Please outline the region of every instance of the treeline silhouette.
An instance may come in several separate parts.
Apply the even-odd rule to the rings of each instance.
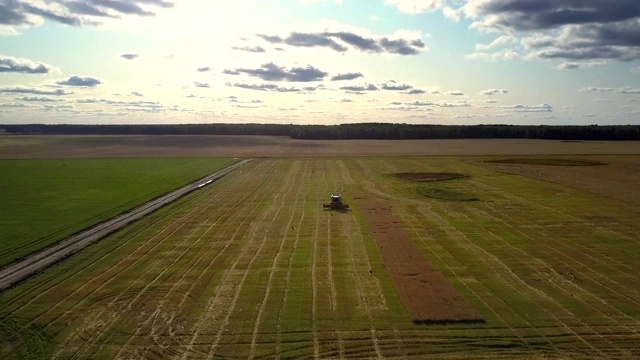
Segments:
[[[522,139],[583,140],[640,140],[640,125],[601,126],[597,125],[581,126],[477,125],[462,126],[456,125],[423,125],[376,123],[358,123],[356,124],[325,125],[261,124],[184,124],[162,125],[48,125],[42,124],[0,125],[0,129],[4,128],[7,133],[22,134],[110,135],[254,135],[287,136],[296,139],[316,139],[331,140],[354,139]]]

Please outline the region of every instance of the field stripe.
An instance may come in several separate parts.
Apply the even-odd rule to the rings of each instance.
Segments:
[[[607,267],[623,275],[630,282],[638,284],[637,276],[627,272],[621,271],[620,268],[603,261],[581,250],[581,246],[574,243],[570,246],[567,245],[568,242],[559,241],[554,237],[549,236],[546,232],[537,232],[536,234],[554,243],[554,246],[550,246],[543,242],[537,241],[531,235],[512,226],[506,221],[488,214],[486,215],[503,224],[503,226],[518,234],[521,238],[529,240],[528,243],[535,243],[542,252],[550,258],[555,259],[580,274],[585,278],[603,288],[636,305],[640,305],[640,300],[636,300],[640,295],[637,291],[630,287],[621,285],[610,277],[603,277],[590,266],[588,266],[574,257],[571,257],[557,249],[564,249],[570,251],[577,251],[582,255],[595,263],[606,264]],[[507,219],[513,220],[513,218],[506,213],[498,212]],[[568,263],[568,261],[576,264],[581,267],[578,269]],[[618,263],[620,267],[624,265],[608,257],[610,261]],[[602,281],[597,280],[594,276],[598,276]],[[626,295],[628,294],[633,294],[636,298]],[[605,282],[612,283],[606,286]],[[613,287],[620,289],[616,291]]]
[[[360,229],[352,213],[338,215],[341,221],[340,231],[340,239],[342,239],[348,250],[349,268],[348,270],[354,282],[359,303],[363,310],[369,323],[369,327],[372,344],[374,350],[377,358],[383,358],[382,352],[380,348],[379,341],[373,321],[373,311],[378,313],[386,309],[385,301],[379,283],[376,278],[369,273],[371,267],[368,256],[364,247],[364,238],[362,237]],[[333,176],[334,188],[342,188],[343,183],[338,183],[337,179],[351,179],[344,163],[340,160],[338,163],[339,174],[331,166]],[[364,266],[364,268],[356,263],[356,257]]]
[[[215,351],[223,331],[228,323],[231,312],[235,306],[243,283],[249,271],[250,266],[258,254],[260,249],[254,253],[248,268],[244,272],[241,282],[237,287],[230,304],[220,305],[220,301],[226,301],[222,294],[226,295],[233,286],[230,281],[235,276],[234,272],[239,265],[240,259],[251,249],[256,238],[257,230],[259,226],[254,223],[249,231],[244,237],[245,238],[243,246],[238,255],[234,259],[230,269],[226,271],[223,277],[218,283],[215,295],[207,301],[205,308],[192,329],[184,329],[188,333],[193,332],[188,337],[183,340],[184,347],[181,348],[182,354],[182,358],[197,356],[198,354],[193,352],[195,343],[206,325],[210,325],[213,320],[218,319],[224,315],[219,313],[223,308],[228,310],[226,315],[216,335],[216,341],[211,347],[211,352]],[[264,178],[268,178],[271,182],[278,177],[280,162],[268,162],[270,165],[270,170],[262,172]],[[264,211],[261,219],[258,224],[261,224],[269,213],[269,211]],[[259,188],[264,192],[265,187],[270,189],[274,186],[260,186]],[[279,195],[273,199],[274,204]],[[201,352],[200,356],[205,356]]]
[[[209,218],[217,218],[214,222],[194,243],[200,242],[213,228],[220,221],[224,224],[224,228],[216,233],[216,241],[208,243],[207,251],[199,251],[197,256],[188,270],[181,272],[182,274],[156,307],[153,313],[146,317],[142,324],[137,326],[136,332],[121,346],[116,358],[124,357],[123,353],[131,343],[145,328],[150,323],[149,335],[153,338],[161,350],[172,350],[168,347],[179,345],[174,341],[168,345],[161,344],[157,339],[167,331],[170,338],[173,337],[172,326],[174,320],[179,311],[183,309],[183,305],[190,296],[196,285],[200,283],[205,276],[211,274],[211,268],[219,258],[226,254],[226,250],[232,245],[243,225],[249,217],[245,218],[239,225],[233,221],[242,214],[237,211],[232,218],[222,218],[236,208],[236,204],[246,201],[250,196],[254,199],[259,195],[256,191],[252,192],[235,192],[232,200],[227,201],[215,200],[211,203],[223,203],[227,205],[215,210],[222,210],[222,215],[214,214]],[[189,288],[180,295],[180,302],[170,308],[165,307],[166,302],[179,286],[190,283]],[[210,258],[205,269],[200,271],[195,281],[186,282],[185,278],[189,275],[193,275],[197,265]],[[233,233],[222,249],[215,248],[226,236],[232,224],[236,225]],[[155,326],[158,316],[169,317],[161,326]],[[236,183],[234,187],[240,187],[251,180],[248,176],[243,178],[241,183]]]
[[[549,284],[568,296],[573,298],[581,303],[586,307],[599,314],[611,323],[616,323],[625,328],[631,330],[637,328],[638,322],[620,311],[614,307],[609,306],[610,311],[618,312],[630,319],[636,324],[632,325],[625,325],[613,317],[606,314],[599,309],[591,305],[590,302],[585,301],[569,292],[564,287],[560,286],[554,282],[549,282]],[[502,249],[509,252],[513,254],[514,258],[528,260],[522,260],[523,264],[528,264],[537,263],[551,273],[555,273],[560,277],[555,271],[544,262],[537,258],[531,256],[524,251],[508,243],[498,236],[487,230],[488,233],[499,242]],[[543,292],[527,285],[529,292],[520,292],[525,296],[533,300],[535,296],[540,296],[547,301],[551,301],[558,307],[568,314],[574,315],[554,299]],[[611,345],[611,347],[628,356],[632,356],[628,352],[616,346],[599,332],[595,330],[589,325],[577,318],[576,318],[585,328],[589,329]],[[576,290],[594,298],[599,303],[606,304],[606,302],[584,289],[571,282],[567,282]],[[518,291],[514,286],[514,282],[500,277],[501,280],[507,285]],[[526,265],[529,269],[541,276],[544,274],[536,267]],[[451,215],[458,218],[466,217],[464,214],[456,213]],[[520,279],[516,274],[510,272],[511,278],[516,277]],[[553,258],[551,254],[544,252],[548,257]],[[522,279],[518,283],[527,284]],[[492,218],[490,215],[486,214],[486,218]],[[543,305],[538,304],[541,308],[546,309]],[[512,253],[517,251],[517,255]],[[532,290],[536,290],[532,295]],[[511,250],[505,250],[507,248]]]
[[[495,270],[496,278],[502,280],[504,284],[512,289],[516,289],[513,284],[519,285],[531,293],[546,299],[554,304],[561,310],[565,311],[566,309],[554,299],[550,297],[543,292],[531,286],[524,281],[505,264],[494,255],[485,250],[481,247],[476,245],[466,236],[462,235],[461,239],[464,238],[463,245],[471,252],[477,254],[477,258],[486,263],[488,268],[501,269],[502,273],[507,275],[509,279],[505,279]],[[587,341],[557,316],[535,300],[535,297],[528,297],[533,301],[546,313],[553,318],[580,339],[591,348],[602,355],[607,356],[598,348],[594,347],[591,343]],[[603,337],[591,329],[587,326],[596,336]],[[579,318],[575,319],[586,326]],[[447,211],[442,209],[445,213]]]
[[[326,219],[326,247],[327,265],[328,279],[330,287],[331,303],[331,307],[334,323],[334,327],[337,338],[338,350],[338,355],[341,359],[345,357],[345,347],[339,324],[337,321],[337,294],[333,272],[334,270],[332,257],[333,259],[332,247],[331,243],[332,239],[331,233],[332,227],[332,217],[331,211],[324,211],[324,215]],[[325,170],[323,176],[324,182],[328,184],[327,175],[332,167],[331,161],[327,160],[323,163]],[[335,181],[333,181],[332,189],[337,189]]]
[[[215,337],[215,339],[208,352],[206,358],[213,357],[220,341],[222,333],[229,323],[229,320],[235,308],[242,289],[254,262],[258,259],[262,251],[268,240],[267,235],[271,222],[269,222],[261,234],[262,239],[257,250],[253,254],[241,279],[237,285],[236,290],[231,303],[227,309],[226,315]],[[290,168],[286,180],[284,187],[286,189],[284,195],[277,191],[270,210],[265,211],[262,219],[253,228],[253,232],[248,243],[249,245],[256,237],[257,231],[263,224],[269,215],[273,215],[270,219],[275,219],[283,209],[287,199],[287,195],[293,188],[292,181],[296,172]],[[241,257],[239,256],[231,268],[230,272],[236,267]],[[278,200],[279,197],[279,204],[275,210],[271,210]],[[245,251],[249,249],[249,246],[246,246]]]
[[[522,239],[529,239],[528,244],[535,244],[542,253],[548,258],[555,259],[564,265],[573,270],[581,276],[613,293],[619,294],[619,293],[592,277],[586,275],[584,269],[590,268],[560,251],[556,248],[535,240],[531,235],[517,229],[504,220],[496,217],[479,209],[475,209],[484,217],[498,222],[518,235]],[[517,257],[531,259],[524,262],[533,271],[541,275],[543,275],[539,268],[529,265],[533,263],[537,264],[544,269],[558,278],[564,279],[557,271],[540,258],[532,256],[527,252],[508,243],[489,230],[488,233],[501,242],[506,247],[518,253]],[[610,311],[614,311],[629,319],[634,320],[635,325],[639,325],[640,321],[633,319],[632,317],[613,306],[608,305],[606,301],[586,289],[571,281],[566,280],[564,281],[574,289],[592,298],[598,303],[606,305]],[[550,281],[549,284],[568,294],[570,294],[564,287],[559,286],[555,281]],[[582,269],[576,269],[560,257],[580,265]],[[595,311],[600,313],[607,318],[608,316],[598,309],[583,301],[585,305],[590,307]],[[609,317],[610,320],[617,322],[614,318]],[[508,219],[508,215],[500,213]],[[625,294],[624,298],[629,299]],[[560,243],[555,240],[554,243]],[[608,280],[615,283],[614,280]]]
[[[318,325],[318,317],[317,313],[318,301],[318,282],[317,278],[318,260],[318,254],[319,236],[321,215],[324,210],[322,210],[322,201],[316,201],[315,212],[315,220],[314,235],[312,240],[313,244],[312,259],[312,272],[311,276],[312,288],[312,316],[313,350],[314,359],[320,359],[320,349]],[[323,181],[323,188],[316,191],[316,199],[323,199],[326,195],[328,184]],[[325,173],[318,168],[317,167],[315,173],[321,172]]]
[[[286,225],[276,254],[271,264],[269,271],[269,276],[266,285],[266,290],[261,304],[260,304],[257,316],[255,320],[253,329],[249,355],[248,358],[252,360],[255,356],[256,346],[263,314],[270,296],[274,275],[276,271],[278,263],[283,253],[284,246],[286,242],[287,236],[296,212],[296,207],[303,189],[304,189],[304,181],[300,181],[298,178],[300,172],[298,169],[300,166],[300,161],[295,161],[290,171],[294,173],[294,184],[299,186],[295,193],[293,202],[289,202],[290,206],[291,212]],[[302,177],[304,178],[305,173],[302,173]]]
[[[294,255],[297,251],[300,240],[300,233],[304,223],[307,198],[307,196],[311,188],[310,183],[311,177],[311,173],[309,169],[310,161],[304,161],[304,166],[302,182],[304,187],[304,191],[300,207],[302,210],[295,228],[295,239],[287,261],[287,268],[284,293],[278,313],[278,318],[276,328],[277,335],[276,352],[276,358],[280,359],[282,351],[282,333],[283,317],[287,307],[289,298],[288,297],[291,286],[292,262]],[[297,197],[292,207],[297,208],[299,200]]]

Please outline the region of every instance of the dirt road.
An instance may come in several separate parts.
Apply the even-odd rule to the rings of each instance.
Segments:
[[[7,289],[12,285],[22,281],[39,271],[69,256],[92,243],[102,239],[108,235],[123,228],[129,224],[192,192],[217,180],[234,170],[246,164],[252,160],[248,159],[236,163],[206,177],[146,203],[125,213],[97,225],[32,255],[21,261],[0,270],[0,291]]]

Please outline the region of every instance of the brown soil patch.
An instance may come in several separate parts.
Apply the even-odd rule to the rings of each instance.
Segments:
[[[481,322],[485,321],[477,311],[448,281],[440,271],[436,269],[412,242],[404,230],[401,223],[395,220],[388,206],[372,201],[360,199],[357,204],[374,236],[384,264],[391,275],[394,284],[410,316],[414,323]]]
[[[464,178],[468,177],[468,175],[461,174],[455,173],[447,173],[425,172],[409,172],[405,173],[399,173],[395,174],[395,176],[403,179],[412,181],[421,182],[426,182],[443,181]]]

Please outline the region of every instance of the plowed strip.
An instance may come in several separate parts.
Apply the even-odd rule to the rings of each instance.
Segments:
[[[394,284],[412,320],[417,323],[424,322],[472,322],[485,321],[477,311],[448,281],[420,252],[418,248],[413,244],[399,222],[394,219],[389,208],[382,204],[362,199],[357,201],[357,206],[366,220],[374,236],[384,264],[391,275]]]

